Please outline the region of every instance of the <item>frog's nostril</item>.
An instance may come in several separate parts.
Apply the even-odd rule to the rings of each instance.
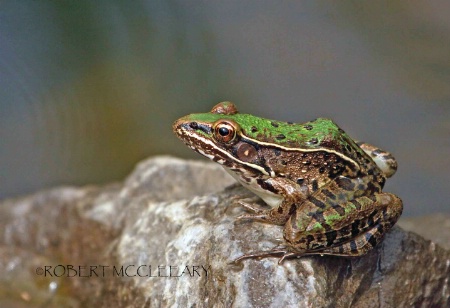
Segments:
[[[190,125],[189,126],[193,129],[198,129],[198,125],[197,122],[192,122],[188,124]]]

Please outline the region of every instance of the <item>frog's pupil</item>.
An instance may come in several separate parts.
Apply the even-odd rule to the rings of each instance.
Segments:
[[[225,127],[221,127],[220,129],[219,127],[219,133],[221,136],[225,136],[229,135],[229,129]]]

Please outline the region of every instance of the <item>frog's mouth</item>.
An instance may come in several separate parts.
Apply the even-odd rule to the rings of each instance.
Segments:
[[[217,161],[217,156],[222,151],[217,151],[217,148],[211,140],[211,136],[212,130],[211,126],[206,124],[190,121],[186,121],[182,118],[173,123],[173,130],[179,139],[183,141],[188,147],[202,155],[212,160]]]

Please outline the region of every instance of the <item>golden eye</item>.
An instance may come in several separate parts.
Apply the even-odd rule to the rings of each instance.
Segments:
[[[231,121],[219,120],[221,121],[216,122],[213,127],[214,131],[214,137],[218,142],[227,143],[234,141],[238,129],[237,128],[237,124]]]

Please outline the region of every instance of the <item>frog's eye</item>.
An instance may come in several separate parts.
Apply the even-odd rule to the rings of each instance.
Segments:
[[[235,138],[237,134],[238,129],[238,125],[235,123],[231,121],[220,120],[214,124],[213,129],[214,138],[219,142],[226,143],[231,143]]]

